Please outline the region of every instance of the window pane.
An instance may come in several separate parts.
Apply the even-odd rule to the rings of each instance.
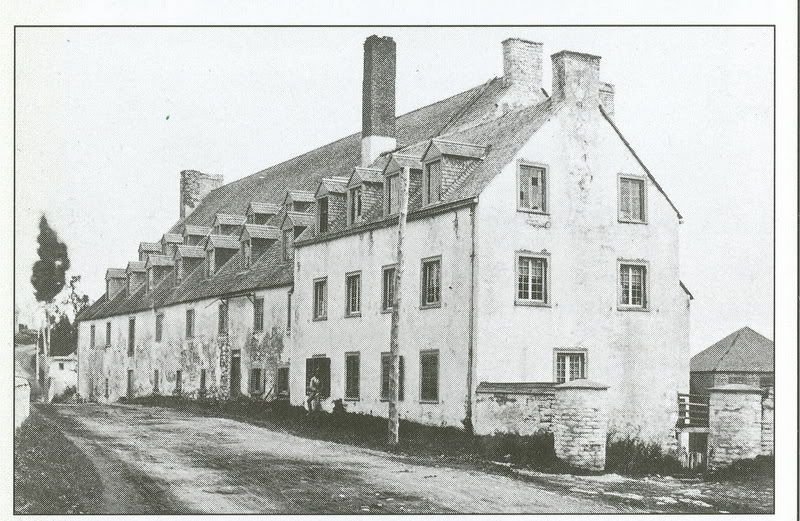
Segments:
[[[441,201],[441,161],[437,161],[427,164],[426,181],[426,188],[427,198],[426,203],[431,203]]]
[[[420,355],[421,367],[421,378],[420,399],[423,401],[438,401],[438,361],[439,356],[438,352],[427,352]]]
[[[399,212],[399,188],[400,188],[398,175],[395,175],[388,178],[388,188],[387,192],[389,199],[388,205],[389,213],[392,214]]]
[[[433,305],[440,303],[441,291],[441,285],[440,260],[426,261],[423,265],[423,305]]]
[[[360,274],[354,274],[347,277],[346,288],[346,296],[347,308],[346,310],[348,315],[356,314],[360,312]]]
[[[521,165],[519,173],[519,204],[520,208],[542,211],[545,211],[545,183],[546,181],[544,169],[527,165]]]
[[[644,180],[640,179],[636,179],[620,178],[620,218],[625,220],[644,221]]]
[[[622,265],[620,270],[621,296],[621,303],[625,305],[630,305],[630,281],[629,266]]]
[[[518,274],[518,283],[517,290],[519,299],[527,300],[530,299],[529,284],[530,286],[530,260],[521,256],[519,259]]]
[[[556,381],[559,383],[564,383],[566,380],[566,355],[562,354],[557,354],[556,377]]]
[[[264,298],[256,298],[254,301],[254,331],[263,331],[263,311]]]
[[[383,293],[382,306],[383,310],[387,311],[392,309],[394,301],[395,275],[395,268],[386,268],[383,272]]]
[[[355,399],[359,398],[360,362],[360,356],[357,354],[346,354],[346,378],[345,397],[348,398]]]

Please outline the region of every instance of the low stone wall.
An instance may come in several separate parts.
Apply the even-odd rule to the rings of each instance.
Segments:
[[[476,434],[487,435],[502,433],[509,433],[523,435],[531,435],[542,430],[551,432],[552,420],[552,405],[554,397],[554,383],[490,383],[482,382],[476,391],[473,423]]]
[[[15,385],[14,392],[15,406],[14,413],[15,429],[17,428],[28,418],[30,410],[30,386],[28,381],[24,378],[15,376]]]
[[[553,407],[553,428],[555,451],[557,457],[575,467],[600,471],[605,469],[606,449],[606,440],[608,425],[607,386],[586,380],[574,380],[556,386]]]
[[[770,386],[765,391],[762,401],[761,439],[761,451],[763,455],[774,455],[774,387]]]
[[[754,458],[762,453],[762,403],[763,393],[760,388],[739,384],[731,384],[709,389],[709,425],[708,448],[708,469],[720,468],[742,459]]]

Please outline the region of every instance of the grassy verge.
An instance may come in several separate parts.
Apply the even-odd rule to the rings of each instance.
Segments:
[[[657,474],[662,475],[679,475],[687,472],[681,465],[679,461],[674,455],[664,452],[658,443],[646,443],[636,438],[616,436],[614,432],[609,432],[607,439],[606,452],[606,471],[633,476]]]
[[[14,509],[16,514],[83,514],[91,511],[99,500],[102,489],[102,481],[95,468],[82,452],[63,435],[60,430],[32,408],[30,417],[19,428],[15,434],[14,451]]]
[[[763,478],[774,478],[775,474],[774,461],[774,456],[758,456],[754,458],[737,461],[725,467],[709,473],[706,477],[706,481],[744,481]]]

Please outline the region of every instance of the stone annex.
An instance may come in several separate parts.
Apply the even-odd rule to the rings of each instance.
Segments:
[[[565,50],[552,55],[553,86],[543,86],[543,44],[512,38],[502,42],[503,76],[401,116],[395,114],[396,47],[392,38],[371,36],[364,42],[363,130],[227,185],[221,177],[192,170],[181,171],[179,220],[154,242],[142,242],[128,265],[108,268],[106,293],[79,316],[79,393],[100,403],[153,393],[195,396],[286,398],[302,406],[311,374],[320,374],[325,410],[341,399],[347,411],[386,417],[391,308],[394,298],[400,172],[410,178],[409,212],[405,238],[400,321],[400,417],[423,424],[473,428],[476,433],[563,431],[603,450],[586,457],[604,459],[605,428],[674,447],[679,393],[689,392],[689,319],[691,294],[680,281],[679,232],[682,216],[614,122],[614,85],[600,81],[600,56]]]

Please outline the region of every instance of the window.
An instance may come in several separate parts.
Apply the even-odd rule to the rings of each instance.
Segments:
[[[263,389],[262,384],[262,372],[261,368],[251,368],[250,375],[249,385],[249,389],[251,394],[261,394]]]
[[[585,353],[579,352],[558,352],[556,355],[556,383],[563,383],[567,381],[585,378]]]
[[[58,369],[62,371],[64,370],[64,363],[62,362],[61,361],[58,365]]]
[[[204,367],[200,372],[200,390],[203,394],[206,390],[206,370]]]
[[[293,236],[292,238],[293,232],[290,228],[286,230],[283,230],[283,257],[284,261],[288,261],[292,259],[292,252],[293,244],[292,246]]]
[[[759,381],[759,383],[760,387],[764,388],[773,387],[774,385],[774,376],[770,375],[766,376],[760,376]]]
[[[314,281],[314,299],[313,318],[316,320],[325,320],[327,317],[327,278],[319,279]]]
[[[109,378],[105,378],[105,385],[104,394],[105,398],[109,398]]]
[[[389,353],[381,353],[381,400],[390,400],[391,357]],[[399,360],[399,383],[398,396],[399,400],[404,400],[404,356],[398,356]]]
[[[318,233],[324,233],[328,231],[328,216],[329,212],[328,207],[328,197],[323,197],[317,200],[318,218]]]
[[[287,292],[287,311],[286,332],[287,336],[290,336],[291,332],[292,307],[292,290]]]
[[[128,356],[134,356],[135,336],[135,317],[130,317],[129,320],[128,343]]]
[[[111,343],[111,323],[110,321],[106,323],[106,343],[105,341],[106,348],[110,347]]]
[[[642,223],[646,222],[646,187],[645,180],[641,178],[619,176],[619,220],[622,222],[635,222]]]
[[[440,306],[441,302],[441,258],[422,259],[422,288],[421,303],[422,307],[433,307]]]
[[[426,166],[424,181],[424,204],[431,204],[441,200],[441,160],[437,160],[429,163]]]
[[[530,211],[544,213],[548,211],[546,197],[546,170],[544,167],[525,164],[520,164],[518,172],[518,191],[519,195],[518,204],[518,209],[524,211]]]
[[[728,376],[728,383],[731,384],[740,384],[747,385],[748,383],[748,379],[747,375],[732,375],[734,374]]]
[[[153,393],[158,395],[159,391],[159,370],[155,368],[154,372],[153,387]]]
[[[306,390],[309,387],[311,378],[316,374],[320,382],[320,398],[328,398],[330,395],[330,358],[319,356],[314,356],[314,357],[306,359]]]
[[[393,264],[392,266],[387,266],[383,268],[382,285],[383,290],[382,295],[382,311],[387,312],[392,311],[394,303],[396,282],[396,268]]]
[[[277,396],[284,397],[289,396],[289,368],[287,367],[277,368],[276,383],[276,392]]]
[[[357,352],[345,354],[345,399],[354,400],[358,400],[360,396],[360,354]]]
[[[194,333],[195,311],[194,309],[190,309],[186,311],[186,317],[185,334],[186,338],[194,338]]]
[[[159,343],[162,339],[163,331],[163,324],[164,314],[160,313],[156,315],[155,330],[155,341]]]
[[[255,332],[259,332],[263,331],[264,321],[264,298],[254,298],[254,323],[253,328]]]
[[[242,241],[242,250],[245,268],[249,268],[252,264],[252,245],[250,240]]]
[[[425,402],[438,402],[439,398],[439,352],[438,351],[422,351],[420,354],[420,401]]]
[[[361,308],[361,272],[346,274],[346,303],[345,316],[360,316]]]
[[[348,214],[350,225],[359,221],[362,214],[362,187],[358,186],[349,190],[349,209]]]
[[[400,180],[400,174],[395,174],[386,177],[386,193],[387,201],[386,205],[387,211],[387,215],[391,215],[399,212]]]
[[[93,348],[95,347],[95,325],[91,325],[90,328],[90,347]]]
[[[207,277],[211,277],[214,274],[215,270],[214,253],[213,249],[207,252]]]
[[[228,331],[228,301],[224,301],[219,304],[218,311],[218,335],[227,335]]]
[[[520,304],[546,304],[549,302],[548,289],[549,278],[547,257],[529,255],[524,253],[518,253],[516,267],[517,274],[516,297],[515,303]]]
[[[175,394],[181,394],[182,390],[182,370],[176,370],[176,372],[175,391],[174,389]]]
[[[627,264],[623,263],[619,265],[620,278],[620,306],[624,308],[641,309],[646,309],[647,305],[647,270],[645,264]]]

